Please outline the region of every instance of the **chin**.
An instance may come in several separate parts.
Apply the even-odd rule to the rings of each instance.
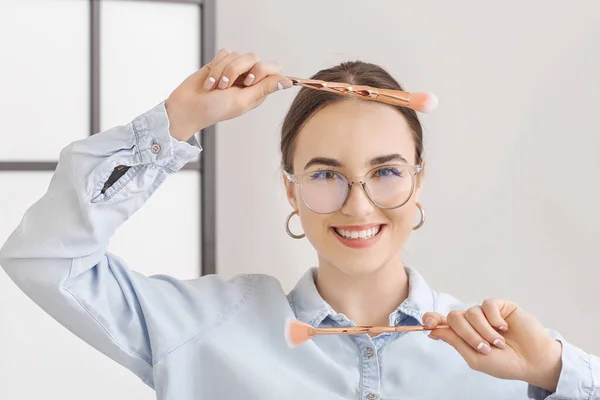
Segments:
[[[342,257],[338,257],[332,264],[343,273],[350,276],[355,276],[369,274],[373,273],[379,270],[386,262],[383,259],[380,263],[378,260],[369,259],[362,262],[362,260],[354,258],[350,259],[343,259]]]
[[[391,232],[387,230],[387,225],[383,225],[377,234],[370,238],[363,239],[359,238],[351,239],[347,239],[342,237],[332,228],[327,243],[331,244],[327,250],[331,264],[344,273],[348,275],[354,275],[369,274],[375,272],[388,263],[394,254],[398,253],[398,248],[391,249],[390,236]]]

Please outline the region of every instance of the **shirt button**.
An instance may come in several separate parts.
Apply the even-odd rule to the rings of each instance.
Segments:
[[[365,351],[365,355],[368,357],[369,357],[373,356],[374,352],[375,351],[371,348],[367,348]]]
[[[158,144],[156,143],[151,146],[151,152],[155,154],[158,154],[160,152],[161,148],[162,147]]]
[[[374,393],[370,393],[366,395],[367,399],[372,400],[376,399],[377,397],[378,396]]]

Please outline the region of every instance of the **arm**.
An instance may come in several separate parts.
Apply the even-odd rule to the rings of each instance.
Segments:
[[[199,154],[200,150],[194,138],[187,143],[171,138],[164,104],[160,104],[125,126],[119,126],[72,144],[61,152],[57,168],[45,195],[30,208],[0,251],[0,263],[12,280],[37,304],[60,323],[88,343],[133,372],[152,388],[152,365],[174,348],[217,319],[227,303],[231,303],[243,295],[244,284],[232,285],[222,282],[215,277],[204,277],[194,282],[182,282],[166,276],[147,277],[129,269],[124,262],[106,251],[109,239],[118,227],[140,208],[165,179]],[[128,170],[107,189],[105,183],[118,165],[128,166]]]
[[[562,344],[562,350],[559,367],[560,371],[556,386],[556,390],[552,392],[533,385],[529,385],[528,395],[530,399],[541,400],[560,400],[564,399],[575,400],[600,400],[600,358],[596,356],[589,354],[569,343],[556,332],[550,330],[549,334]]]
[[[261,104],[269,94],[293,86],[290,80],[279,75],[278,64],[258,62],[255,54],[237,55],[223,48],[211,62],[192,74],[173,91],[167,100],[124,126],[119,126],[71,144],[61,152],[58,165],[46,194],[27,211],[20,224],[0,250],[0,264],[15,283],[44,310],[79,337],[136,374],[153,388],[152,367],[160,360],[185,341],[205,332],[248,291],[248,278],[241,276],[226,283],[213,274],[187,283],[166,276],[146,277],[129,269],[123,261],[107,252],[107,245],[115,230],[143,205],[169,175],[175,173],[201,152],[192,134],[206,127],[241,115]],[[256,77],[249,87],[237,87],[232,84],[251,71]],[[215,88],[222,75],[231,78],[227,88]]]

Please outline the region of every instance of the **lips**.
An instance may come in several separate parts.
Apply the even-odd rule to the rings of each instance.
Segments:
[[[382,233],[387,225],[374,223],[375,224],[352,225],[336,226],[331,228],[333,235],[344,245],[351,248],[366,248],[375,244],[382,235]]]
[[[336,228],[334,228],[335,232],[341,236],[348,239],[362,240],[369,239],[373,237],[379,233],[382,225],[379,225],[374,227],[366,229],[355,230]]]

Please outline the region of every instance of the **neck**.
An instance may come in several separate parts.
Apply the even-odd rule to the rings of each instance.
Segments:
[[[361,274],[349,275],[338,268],[324,261],[320,261],[316,285],[321,296],[337,313],[342,313],[357,325],[389,325],[389,315],[408,297],[408,278],[399,255],[373,272]]]

